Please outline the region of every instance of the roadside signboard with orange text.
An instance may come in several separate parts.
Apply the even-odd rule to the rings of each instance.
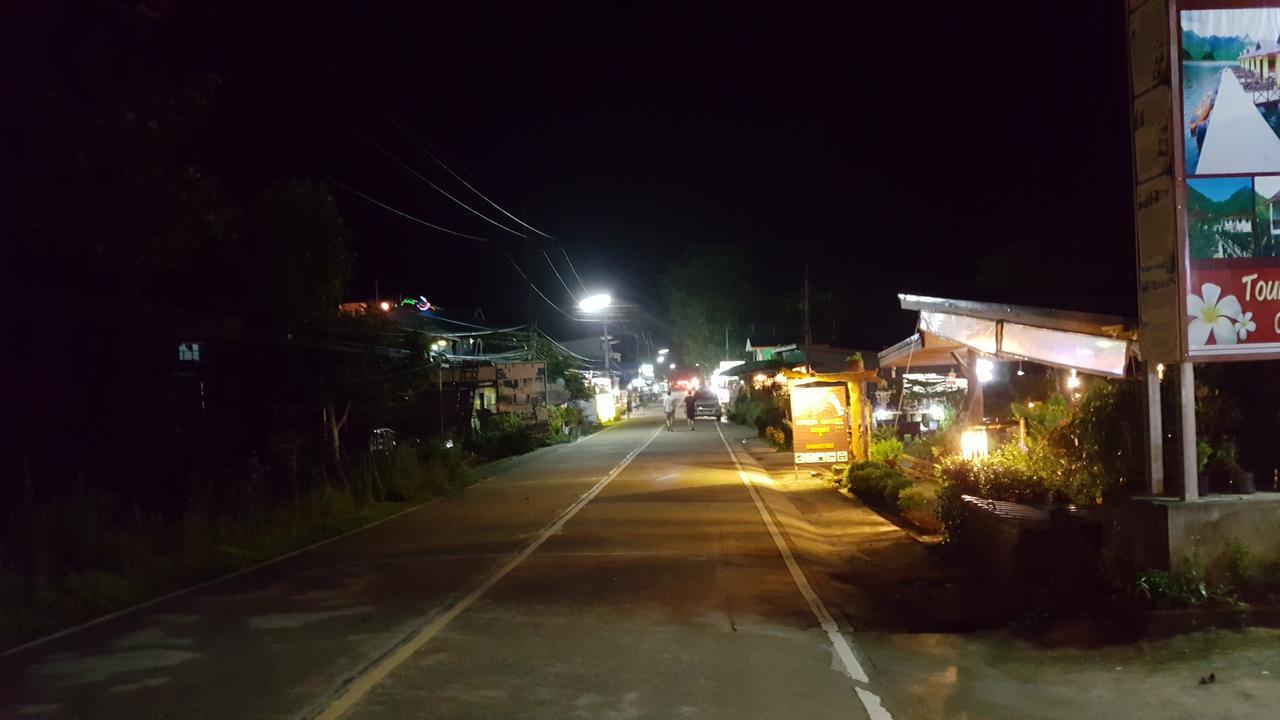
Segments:
[[[849,445],[848,424],[850,420],[847,404],[847,386],[843,383],[817,383],[792,387],[790,395],[791,401],[794,455],[796,464],[826,464],[845,463],[849,461]]]

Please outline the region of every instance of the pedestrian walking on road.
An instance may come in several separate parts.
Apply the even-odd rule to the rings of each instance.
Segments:
[[[686,416],[690,431],[694,431],[694,421],[696,413],[696,401],[694,392],[687,392],[684,399],[685,410]]]
[[[676,402],[671,390],[668,389],[663,399],[663,407],[665,415],[666,431],[672,431],[672,425],[676,407]]]

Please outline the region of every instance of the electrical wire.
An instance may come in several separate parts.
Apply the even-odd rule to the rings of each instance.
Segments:
[[[390,206],[328,175],[302,163],[303,167],[341,188],[387,210],[407,219],[433,229],[452,235],[487,243],[493,243],[490,239],[453,230],[424,220]]]
[[[560,248],[572,272],[584,294],[588,292],[587,291],[571,260],[566,250],[563,245]]]
[[[477,216],[498,227],[527,240],[528,236],[496,221],[468,205],[429,179],[424,176],[366,133],[359,127],[335,112],[330,111],[334,116],[349,127],[362,138],[424,183],[458,205]]]
[[[487,243],[493,243],[490,239],[459,232],[426,221],[390,206],[331,177],[326,174],[308,166],[302,165],[312,172],[342,188],[368,201],[405,218],[434,229],[454,235]],[[562,315],[572,320],[578,321],[576,317],[566,312],[547,297],[528,276],[505,249],[501,249],[503,254],[526,282],[545,302]]]
[[[491,200],[463,178],[426,147],[424,143],[429,144],[425,137],[409,126],[407,122],[381,108],[375,103],[370,101],[392,124],[400,128],[402,132],[412,140],[417,147],[461,183],[485,201],[511,219],[530,230],[548,239],[555,239],[554,237],[536,228],[521,220]]]
[[[516,262],[505,249],[501,251],[511,264],[537,294],[549,305],[559,313],[572,320],[579,320],[562,309],[552,301],[533,283],[525,272]]]
[[[545,250],[543,250],[542,253],[547,262],[551,267],[556,277],[576,304],[578,300],[573,291],[569,287],[560,274],[554,264]]]
[[[540,335],[568,355],[581,361],[588,364],[597,363],[598,361],[577,354],[567,348],[541,330],[536,330]]]

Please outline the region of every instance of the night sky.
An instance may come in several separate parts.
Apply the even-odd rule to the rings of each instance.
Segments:
[[[532,294],[498,249],[508,250],[552,299],[566,308],[572,303],[540,254],[565,247],[590,289],[606,289],[660,316],[659,282],[691,244],[725,245],[748,258],[754,274],[742,283],[764,294],[796,292],[807,257],[817,293],[836,287],[855,310],[836,334],[843,344],[874,348],[903,338],[912,317],[897,310],[896,292],[906,292],[1128,314],[1135,308],[1123,2],[1067,2],[832,4],[823,8],[740,3],[655,6],[397,3],[182,5],[168,40],[151,58],[174,69],[218,73],[224,88],[210,157],[220,172],[249,191],[270,177],[323,173],[419,218],[494,241],[486,243],[431,232],[335,187],[359,257],[356,294],[421,292],[456,316],[522,322],[531,316],[565,335],[576,330]],[[522,239],[475,217],[423,184],[359,133],[472,206],[516,227],[442,171],[386,118],[401,117],[499,205],[557,239]],[[28,48],[36,58],[76,61],[76,13],[34,12]]]

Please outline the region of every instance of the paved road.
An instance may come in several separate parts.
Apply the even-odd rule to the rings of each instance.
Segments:
[[[112,718],[704,717],[866,716],[855,683],[785,563],[714,422],[700,422],[698,432],[661,432],[656,412],[570,446],[550,447],[466,492],[294,557],[0,659],[0,707],[22,716]]]
[[[662,432],[655,413],[574,444],[537,451],[466,492],[249,573],[126,614],[0,659],[0,718],[395,718],[895,718],[899,720],[971,718],[1269,718],[1280,703],[1280,632],[1208,633],[1130,647],[1052,650],[1023,643],[1006,633],[925,633],[938,606],[960,605],[944,567],[926,595],[895,583],[892,576],[927,577],[930,559],[914,541],[873,513],[803,476],[794,479],[784,458],[757,453],[763,466],[742,450],[743,428],[700,421],[697,432]],[[1215,685],[1197,685],[1210,671],[1218,673]],[[940,628],[956,627],[943,613]]]

